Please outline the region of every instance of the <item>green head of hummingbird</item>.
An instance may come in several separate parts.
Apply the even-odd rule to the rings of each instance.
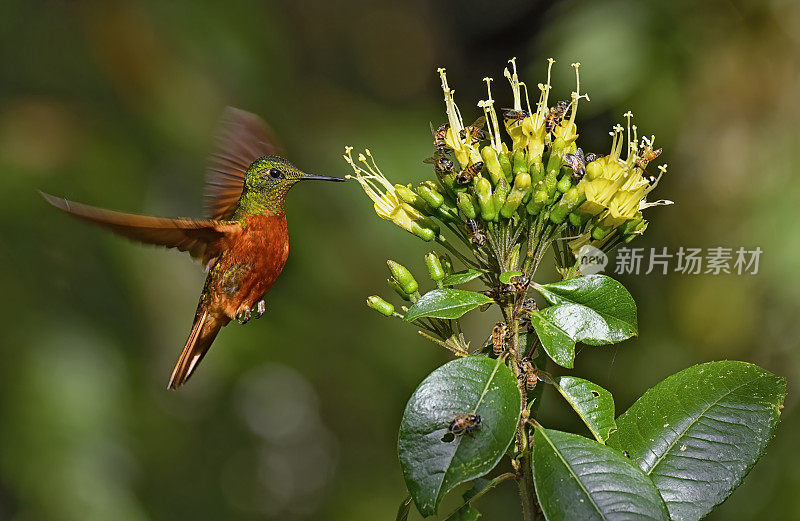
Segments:
[[[284,199],[293,185],[305,180],[344,181],[340,178],[307,174],[282,157],[269,128],[255,115],[229,107],[224,114],[216,148],[210,159],[206,182],[206,220],[172,219],[123,213],[80,204],[42,193],[48,202],[73,216],[103,227],[132,240],[187,251],[205,264],[208,272],[196,311],[190,334],[171,376],[168,387],[174,390],[187,381],[207,352],[220,329],[234,319],[245,323],[264,314],[266,307],[264,297],[282,271],[288,256],[289,244]]]
[[[270,155],[256,158],[246,170],[243,187],[237,210],[238,216],[265,213],[276,214],[285,212],[285,201],[288,191],[300,181],[311,180],[336,181],[340,182],[346,180],[338,177],[323,176],[305,173],[283,157],[275,155]]]

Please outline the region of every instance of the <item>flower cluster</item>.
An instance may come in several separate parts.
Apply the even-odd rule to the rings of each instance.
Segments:
[[[647,172],[647,167],[662,151],[654,148],[654,136],[639,138],[630,112],[626,113],[627,129],[617,124],[611,131],[612,142],[609,154],[584,153],[577,143],[579,135],[576,120],[580,101],[589,101],[588,95],[580,91],[579,63],[574,63],[576,86],[569,100],[551,101],[550,75],[554,60],[548,60],[547,82],[538,84],[538,99],[532,107],[527,85],[519,80],[514,58],[503,73],[511,85],[513,107],[498,109],[492,94],[492,78],[485,78],[488,97],[477,104],[484,114],[472,124],[465,124],[444,70],[439,69],[448,122],[432,129],[434,153],[426,162],[432,164],[436,178],[415,186],[389,183],[368,151],[353,161],[351,147],[346,148],[345,158],[355,171],[352,178],[358,181],[375,204],[377,214],[427,241],[444,241],[436,219],[458,234],[478,253],[487,242],[475,237],[477,230],[491,234],[504,226],[523,226],[516,240],[534,245],[568,237],[571,253],[588,243],[607,251],[642,234],[648,225],[641,211],[650,206],[671,203],[667,201],[646,202],[649,192],[655,188],[667,166],[660,166],[656,177]],[[565,252],[563,262],[574,260]]]

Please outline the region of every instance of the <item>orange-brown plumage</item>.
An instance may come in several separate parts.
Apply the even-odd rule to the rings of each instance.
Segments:
[[[284,205],[286,193],[297,182],[304,179],[337,180],[342,179],[305,174],[281,157],[274,155],[278,149],[266,125],[254,115],[237,109],[229,108],[223,116],[220,135],[208,169],[206,189],[208,220],[162,218],[117,212],[81,204],[42,194],[48,202],[73,216],[103,227],[132,240],[187,251],[207,265],[208,273],[199,301],[190,334],[172,373],[168,387],[174,390],[187,381],[207,352],[220,329],[234,319],[246,323],[254,313],[257,319],[265,312],[264,297],[282,271],[288,257],[288,231]]]
[[[207,351],[220,329],[237,317],[246,323],[254,309],[258,315],[264,312],[257,307],[282,271],[288,257],[289,248],[287,223],[285,213],[275,215],[256,215],[245,217],[245,223],[229,236],[230,247],[221,254],[209,271],[195,316],[192,332],[170,378],[168,388],[177,388],[189,378]]]

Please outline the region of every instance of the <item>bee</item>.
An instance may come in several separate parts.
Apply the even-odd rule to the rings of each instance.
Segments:
[[[529,116],[527,111],[521,109],[519,110],[511,108],[502,108],[503,113],[505,119],[510,120],[514,120],[520,122]]]
[[[474,141],[481,141],[486,139],[486,133],[482,129],[485,124],[486,120],[485,116],[482,116],[475,121],[472,125],[466,127],[459,132],[459,135],[462,140],[465,140],[468,134]]]
[[[483,167],[484,163],[479,161],[469,166],[458,173],[456,177],[456,182],[460,185],[464,185],[468,184],[479,174]]]
[[[470,218],[466,222],[470,234],[470,238],[472,242],[480,247],[484,246],[486,242],[486,236],[480,228],[475,220]]]
[[[433,142],[435,149],[441,153],[445,153],[450,148],[446,142],[446,134],[449,127],[449,123],[444,123],[438,127],[435,131],[431,123],[431,130],[433,137]]]
[[[503,322],[497,322],[492,331],[492,335],[493,351],[496,356],[500,356],[505,349],[506,339],[508,331],[507,325]]]
[[[480,428],[481,422],[482,421],[480,415],[474,414],[469,414],[465,415],[460,415],[455,417],[450,423],[448,429],[449,432],[456,436],[467,434],[471,437],[474,437],[474,431]]]
[[[540,376],[539,371],[535,364],[532,363],[531,360],[526,358],[521,363],[521,367],[525,381],[526,389],[529,391],[533,391],[538,382],[542,380]]]
[[[569,109],[570,103],[563,100],[557,102],[550,110],[545,119],[546,128],[549,133],[555,128],[555,126],[563,120],[566,114]]]
[[[536,300],[532,298],[528,298],[523,300],[520,310],[520,328],[528,329],[528,331],[532,330],[531,315],[537,309]]]
[[[644,169],[645,164],[655,159],[661,154],[663,149],[659,148],[660,149],[653,150],[636,160],[635,165],[640,168]]]
[[[575,154],[569,153],[565,154],[564,160],[573,171],[574,175],[577,179],[581,179],[585,174],[586,162],[584,154],[581,148],[577,148]]]
[[[588,164],[592,162],[597,160],[599,158],[598,154],[589,152],[591,153],[585,153],[585,163]]]
[[[454,166],[453,161],[444,156],[438,155],[436,156],[427,158],[423,162],[427,164],[433,164],[435,169],[437,173],[442,174],[447,174],[453,171]]]
[[[520,275],[516,275],[510,279],[509,289],[513,292],[518,293],[522,293],[526,292],[530,284],[530,278]]]

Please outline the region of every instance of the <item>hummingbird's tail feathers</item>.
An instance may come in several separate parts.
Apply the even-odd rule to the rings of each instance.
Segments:
[[[196,316],[190,335],[173,371],[167,389],[177,389],[189,379],[198,365],[209,349],[222,326],[222,324],[212,316],[209,316],[208,311],[204,310],[201,314]]]
[[[241,225],[237,223],[224,223],[210,220],[176,219],[163,218],[118,212],[82,204],[40,192],[43,198],[53,206],[77,218],[100,226],[128,239],[148,244],[163,246],[189,252],[193,257],[201,259],[205,263],[217,256],[229,245],[229,236],[241,230]]]

